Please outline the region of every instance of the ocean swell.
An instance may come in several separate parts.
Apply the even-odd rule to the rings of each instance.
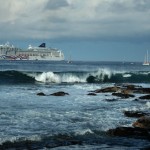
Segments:
[[[27,83],[35,83],[39,82],[44,83],[150,83],[150,72],[127,72],[123,71],[121,72],[117,71],[113,71],[106,69],[99,69],[98,71],[90,72],[50,72],[52,71],[46,72],[25,72],[12,70],[8,71],[0,71],[0,83],[3,84],[7,84],[14,83],[12,84]]]
[[[8,70],[10,71],[0,71],[0,84],[14,84],[14,83],[16,84],[25,83],[23,84],[28,83],[33,83],[35,80],[33,77],[29,76],[24,72],[17,71],[13,70]]]

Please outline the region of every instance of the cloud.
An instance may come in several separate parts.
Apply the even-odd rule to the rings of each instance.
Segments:
[[[69,5],[67,1],[65,0],[51,0],[49,1],[48,1],[45,8],[48,9],[57,9],[68,6]]]
[[[34,1],[28,0],[8,0],[6,1],[0,1],[0,27],[1,39],[5,38],[28,39],[66,39],[96,39],[104,40],[109,39],[134,39],[148,37],[150,36],[150,22],[149,18],[150,14],[150,0],[110,0],[71,0],[38,0]]]

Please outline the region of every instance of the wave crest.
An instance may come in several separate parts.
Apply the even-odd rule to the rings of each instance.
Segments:
[[[44,72],[33,72],[35,73],[30,72],[10,71],[0,71],[0,83],[5,83],[3,84],[12,83],[33,83],[36,81],[44,83],[128,83],[150,83],[150,72],[136,72],[114,71],[107,69],[99,69],[98,71],[88,72]]]
[[[44,72],[35,76],[35,80],[41,82],[48,83],[46,82],[55,83],[61,83],[61,77],[60,79],[59,75],[55,74],[52,72]]]
[[[77,73],[58,73],[48,72],[45,72],[41,73],[37,75],[34,76],[35,80],[40,82],[47,83],[81,83],[86,82],[86,75],[80,75]]]

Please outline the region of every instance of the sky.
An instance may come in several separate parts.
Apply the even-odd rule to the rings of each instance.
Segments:
[[[93,61],[143,61],[147,50],[150,50],[150,0],[33,0],[0,0],[0,45],[8,41],[16,46],[23,48],[27,48],[30,44],[36,47],[45,41],[48,47],[55,47],[61,49],[64,53],[67,60],[71,54],[72,60]]]

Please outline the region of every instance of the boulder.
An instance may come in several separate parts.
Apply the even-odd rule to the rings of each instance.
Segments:
[[[126,127],[118,127],[115,129],[109,129],[107,132],[108,135],[115,136],[130,137],[137,137],[135,138],[140,137],[149,137],[150,136],[148,130],[140,128]]]
[[[135,122],[133,123],[133,127],[136,127],[146,129],[150,129],[150,116],[144,116],[140,118]]]
[[[135,90],[139,88],[142,88],[142,86],[130,84],[124,84],[123,87],[124,87],[128,90]]]
[[[128,89],[124,89],[120,92],[123,94],[129,94],[133,93],[133,91]]]
[[[89,93],[87,95],[94,96],[98,95],[94,93]]]
[[[123,98],[127,98],[134,97],[134,95],[130,94],[117,93],[112,93],[113,96],[115,96]]]
[[[146,113],[138,111],[124,111],[124,115],[128,117],[133,117],[137,118],[147,115]]]
[[[139,97],[139,99],[145,99],[149,100],[150,99],[150,95],[147,95]]]
[[[42,92],[40,92],[36,94],[39,96],[45,96],[47,95]]]
[[[56,96],[62,96],[69,95],[69,94],[62,91],[58,91],[60,92],[53,93],[49,95]]]
[[[103,99],[108,102],[113,102],[118,101],[118,99]]]
[[[116,85],[111,87],[101,88],[103,89],[98,89],[94,91],[91,92],[100,93],[105,93],[110,92],[111,93],[112,92],[116,93],[114,92],[119,92],[123,94],[129,94],[133,93],[144,94],[150,94],[150,88],[143,88],[142,86],[134,85],[130,85],[126,84],[128,85],[118,85],[120,86]]]
[[[134,85],[126,85],[126,88],[129,90],[133,90],[137,87]]]
[[[116,91],[120,90],[120,88],[115,86],[113,87],[109,87],[101,89],[98,89],[93,92],[97,93],[101,93],[114,92],[118,92]]]
[[[134,91],[134,93],[145,94],[150,94],[150,88],[136,88]]]

